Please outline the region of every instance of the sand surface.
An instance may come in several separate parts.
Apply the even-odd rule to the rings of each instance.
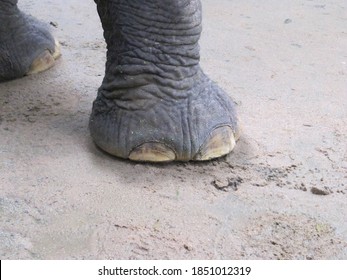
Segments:
[[[243,134],[234,152],[226,157],[209,163],[139,164],[111,157],[97,149],[89,136],[88,123],[91,106],[104,74],[105,47],[94,1],[72,0],[56,1],[44,0],[21,0],[19,7],[50,25],[62,45],[63,56],[54,68],[44,73],[0,84],[0,259],[347,259],[347,20],[347,4],[345,0],[320,1],[316,0],[271,0],[257,1],[203,0],[204,16],[204,29],[201,41],[201,62],[205,71],[227,91],[238,104],[238,110],[243,123]]]

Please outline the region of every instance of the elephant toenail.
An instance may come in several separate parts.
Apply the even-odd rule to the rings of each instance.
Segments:
[[[36,58],[31,65],[29,70],[26,75],[36,74],[44,71],[54,66],[55,64],[55,60],[57,60],[61,55],[61,47],[59,42],[55,39],[55,44],[54,51],[52,51],[52,52],[48,50],[44,51],[41,55]]]
[[[55,39],[55,45],[54,50],[52,54],[53,58],[56,60],[61,57],[61,45],[57,39]]]
[[[214,158],[220,157],[227,154],[231,152],[235,146],[236,142],[233,130],[228,126],[224,126],[215,129],[201,147],[198,153],[193,160],[201,161],[210,160]]]
[[[52,54],[47,50],[40,55],[40,56],[35,59],[31,65],[29,70],[27,73],[27,75],[36,74],[44,71],[54,66],[55,62],[55,60]]]
[[[129,159],[134,161],[153,162],[167,162],[172,161],[176,159],[176,155],[172,149],[165,145],[160,143],[152,142],[150,143],[146,143],[139,146],[132,150],[132,151],[129,156]]]

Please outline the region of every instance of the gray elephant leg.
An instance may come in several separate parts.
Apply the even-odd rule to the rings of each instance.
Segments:
[[[21,12],[17,6],[17,0],[0,0],[0,82],[21,77],[25,75],[37,73],[46,70],[54,65],[54,61],[58,58],[60,54],[58,45],[45,26],[33,18]]]
[[[149,1],[135,0],[131,1],[119,0],[95,0],[102,23],[108,50],[105,76],[94,103],[90,123],[91,134],[96,144],[107,152],[119,157],[140,161],[172,161],[207,160],[225,155],[233,149],[238,136],[237,118],[233,103],[227,95],[203,73],[199,65],[199,49],[198,42],[201,31],[201,5],[199,0],[155,0]]]

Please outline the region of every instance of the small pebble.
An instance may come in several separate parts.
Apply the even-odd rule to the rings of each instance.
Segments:
[[[58,27],[58,23],[56,22],[52,22],[51,20],[50,25],[51,25],[56,28]]]

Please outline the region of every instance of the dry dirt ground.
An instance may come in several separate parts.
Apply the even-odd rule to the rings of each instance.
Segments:
[[[206,163],[179,163],[160,165],[133,163],[108,156],[94,146],[88,132],[88,120],[92,102],[103,77],[105,57],[105,48],[94,2],[80,0],[48,1],[21,0],[19,7],[50,25],[63,47],[63,56],[54,68],[42,74],[0,84],[0,259],[347,259],[347,161],[346,146],[347,124],[347,4],[345,0],[307,0],[259,1],[203,0],[204,14],[204,30],[201,42],[202,64],[206,72],[236,100],[243,125],[243,135],[234,152],[225,158]]]

